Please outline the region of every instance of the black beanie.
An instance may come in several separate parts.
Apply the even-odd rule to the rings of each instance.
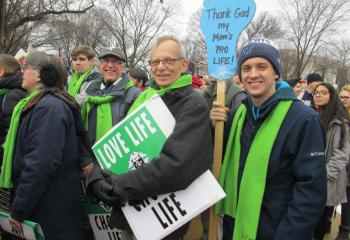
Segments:
[[[318,81],[323,82],[323,80],[320,74],[316,73],[312,73],[308,75],[307,78],[307,84],[311,84],[310,83]]]
[[[50,64],[41,68],[40,75],[41,82],[47,87],[53,87],[57,86],[59,77],[56,68],[51,64]]]

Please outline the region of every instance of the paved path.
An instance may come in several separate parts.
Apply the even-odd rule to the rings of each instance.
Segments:
[[[200,221],[200,217],[198,217],[192,220],[190,228],[184,239],[185,240],[199,240],[201,233],[202,229]],[[340,214],[336,214],[336,217],[332,225],[332,230],[330,234],[326,235],[327,236],[323,239],[326,240],[333,240],[335,239],[337,235],[340,218]]]

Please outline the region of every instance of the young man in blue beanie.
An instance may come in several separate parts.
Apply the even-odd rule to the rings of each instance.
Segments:
[[[224,214],[223,225],[223,240],[252,240],[257,239],[270,240],[275,239],[308,240],[312,239],[312,232],[320,217],[325,204],[326,196],[326,169],[324,152],[325,148],[324,132],[318,116],[312,109],[307,107],[296,98],[291,88],[286,86],[284,81],[280,81],[281,66],[279,51],[273,45],[271,41],[262,37],[256,37],[245,45],[238,56],[237,71],[248,94],[236,111],[227,114],[226,109],[215,102],[210,114],[212,121],[227,121],[229,135],[223,165],[221,170],[220,183],[228,196],[216,206],[216,212]]]

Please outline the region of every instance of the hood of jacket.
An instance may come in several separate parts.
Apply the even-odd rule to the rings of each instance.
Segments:
[[[272,110],[277,103],[282,100],[285,100],[300,101],[295,95],[292,88],[284,81],[279,81],[275,83],[276,87],[276,92],[268,99],[260,105],[258,106],[254,105],[250,96],[248,94],[248,96],[244,102],[244,103],[251,112],[255,121],[260,118],[264,119]]]
[[[22,78],[22,74],[19,72],[16,73],[11,75],[4,76],[4,77],[0,79],[0,88],[13,89],[21,88],[23,79]]]

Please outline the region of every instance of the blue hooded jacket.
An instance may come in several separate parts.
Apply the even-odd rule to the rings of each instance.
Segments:
[[[295,95],[290,87],[286,87],[282,82],[278,82],[276,86],[277,92],[260,106],[254,106],[249,95],[242,103],[246,105],[248,110],[241,137],[241,151],[238,181],[239,187],[249,149],[259,128],[280,100],[292,100],[293,102],[283,122],[273,147],[269,161],[266,184],[261,210],[257,235],[256,239],[271,240],[269,239],[298,240],[311,239],[312,233],[323,211],[326,200],[326,166],[324,153],[325,149],[325,134],[318,115],[314,110],[304,105]],[[223,228],[224,232],[223,240],[231,240],[234,227],[234,219],[225,215]],[[227,124],[232,124],[233,113]]]

